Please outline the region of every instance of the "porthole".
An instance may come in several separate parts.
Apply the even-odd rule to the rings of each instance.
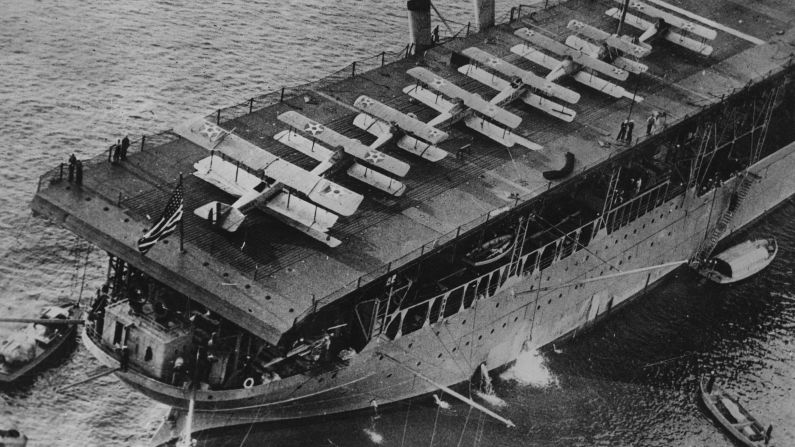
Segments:
[[[206,261],[201,264],[205,267],[209,266],[209,262],[206,262]]]
[[[243,287],[246,289],[250,289],[251,287],[251,285],[249,284],[247,284]]]
[[[393,373],[390,373],[385,377],[390,378],[392,377]]]
[[[170,240],[166,239],[162,241],[164,245],[165,244],[167,244],[170,242],[168,241]]]
[[[537,308],[537,310],[540,310],[540,307],[542,306],[538,305]]]
[[[270,295],[266,295],[265,298],[266,302],[268,300],[271,300],[271,296]]]
[[[495,302],[495,308],[499,308],[500,304],[498,301],[496,304]]]
[[[440,353],[437,355],[438,356],[436,357],[440,359],[443,355],[444,354]]]
[[[518,320],[518,316],[514,318],[514,322],[517,322]]]
[[[417,367],[421,366],[422,362],[420,361],[419,360],[416,364]]]
[[[123,221],[126,223],[128,223],[130,219],[129,218],[125,218]]]
[[[508,324],[504,322],[502,325],[502,328],[505,328],[507,325]]]
[[[622,265],[623,263],[623,261],[621,260],[619,260],[618,265]]]
[[[109,211],[109,208],[107,207],[103,207],[104,212],[105,211]]]
[[[221,275],[226,278],[230,275],[226,272],[225,272]]]
[[[466,343],[465,341],[465,346],[469,346],[470,344],[470,343],[468,340]]]
[[[87,202],[91,201],[91,197],[86,197],[85,200]]]
[[[490,334],[493,334],[495,330],[495,329],[492,328],[490,331]]]
[[[478,336],[478,340],[482,340],[482,337],[484,336],[480,335]]]
[[[564,294],[560,293],[559,294],[559,298],[562,298],[562,295]]]
[[[413,347],[413,343],[409,343],[407,347],[409,349],[411,349]]]
[[[294,309],[293,308],[289,308],[288,311],[289,313],[293,313],[294,311]]]
[[[453,347],[452,350],[452,352],[456,352],[457,348],[455,347]]]
[[[464,320],[462,321],[462,325],[466,324],[466,322],[468,321]]]
[[[654,242],[653,240],[650,244],[650,246],[652,246],[653,248],[654,244]]]
[[[551,304],[551,299],[549,299],[548,302],[548,304]]]

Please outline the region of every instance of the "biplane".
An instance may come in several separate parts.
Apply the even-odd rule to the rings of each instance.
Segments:
[[[175,133],[210,151],[211,155],[194,164],[195,175],[239,199],[230,205],[214,201],[197,208],[193,213],[231,232],[235,231],[241,226],[249,212],[256,208],[298,230],[332,247],[338,246],[341,242],[326,233],[337,221],[337,214],[351,216],[358,208],[364,197],[321,176],[325,168],[316,169],[310,172],[280,158],[218,126],[208,122],[202,117],[182,124],[174,128]],[[298,193],[307,198],[299,197]]]
[[[643,99],[635,95],[620,86],[596,76],[593,72],[602,73],[619,80],[626,80],[629,72],[589,56],[579,50],[567,46],[526,28],[521,28],[514,33],[531,44],[519,44],[512,47],[511,52],[550,70],[545,79],[553,82],[565,76],[571,76],[574,80],[594,89],[616,98],[625,97],[639,102]],[[563,56],[564,60],[558,60],[536,49],[533,45]]]
[[[470,128],[508,147],[518,144],[532,150],[540,150],[541,146],[511,131],[521,123],[520,117],[500,107],[485,100],[479,95],[467,91],[447,80],[422,67],[413,67],[406,72],[419,82],[402,89],[405,93],[438,112],[438,116],[426,124],[430,126],[435,126],[441,123],[451,124],[455,122],[462,121]]]
[[[644,57],[650,52],[650,48],[638,45],[577,20],[571,20],[566,27],[598,43],[595,44],[581,38],[577,35],[571,35],[566,38],[566,45],[581,51],[595,58],[612,64],[634,74],[640,74],[648,71],[648,66],[623,56],[630,55],[636,58]]]
[[[354,102],[354,106],[366,113],[357,114],[353,124],[378,138],[369,147],[380,147],[390,141],[394,140],[397,147],[432,162],[436,162],[446,157],[448,153],[435,145],[449,138],[448,134],[417,119],[401,112],[363,94]]]
[[[361,161],[403,178],[408,172],[411,166],[404,162],[365,145],[361,141],[347,137],[294,111],[289,111],[279,115],[277,119],[289,125],[295,130],[306,135],[313,140],[318,140],[334,148],[342,147],[346,153]]]
[[[643,44],[659,39],[663,39],[705,56],[711,55],[714,49],[703,41],[714,40],[717,36],[717,31],[687,20],[639,1],[633,0],[628,3],[630,8],[639,11],[655,21],[651,22],[627,12],[623,22],[644,32],[637,39]],[[606,11],[606,15],[621,20],[622,13],[621,8],[612,8]],[[679,31],[687,32],[704,40],[700,41],[686,36]],[[622,4],[624,0],[615,0]]]
[[[526,104],[550,115],[567,122],[571,122],[576,115],[575,111],[537,94],[536,92],[571,103],[577,103],[581,97],[578,93],[546,80],[532,73],[519,68],[478,48],[472,47],[462,51],[462,53],[478,64],[488,67],[505,76],[510,77],[510,81],[497,76],[474,64],[467,64],[459,67],[458,71],[500,92],[489,101],[494,104],[499,105],[519,99]]]
[[[321,163],[314,169],[345,170],[347,175],[393,196],[399,197],[405,192],[406,186],[401,182],[378,171],[361,164],[345,153],[344,149],[339,148],[335,151],[326,147],[314,140],[309,139],[290,128],[274,135],[274,139],[287,146]]]

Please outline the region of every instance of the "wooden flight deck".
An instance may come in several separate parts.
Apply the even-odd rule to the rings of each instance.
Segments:
[[[416,258],[422,252],[453,237],[458,228],[471,229],[487,215],[529,199],[556,185],[543,178],[543,171],[561,169],[566,151],[576,155],[575,175],[630,147],[614,145],[602,147],[599,142],[614,142],[619,123],[627,117],[632,100],[612,98],[568,79],[556,82],[582,95],[577,105],[565,104],[578,112],[570,124],[516,101],[500,106],[523,119],[514,133],[544,147],[537,152],[518,145],[508,149],[460,124],[444,129],[451,137],[437,146],[451,154],[433,163],[388,144],[377,149],[411,166],[406,176],[399,179],[407,188],[399,198],[338,173],[331,180],[366,197],[353,216],[341,217],[329,233],[343,242],[332,249],[262,214],[236,233],[227,233],[193,214],[193,210],[211,201],[234,202],[226,193],[192,175],[194,163],[208,156],[208,151],[183,138],[129,153],[127,161],[109,164],[106,151],[87,163],[82,187],[63,181],[43,182],[34,199],[33,209],[220,314],[273,344],[317,301],[334,293],[342,294],[379,276],[372,269],[384,273]],[[655,42],[649,55],[641,59],[650,69],[643,75],[630,74],[627,82],[610,79],[645,99],[632,106],[636,137],[645,135],[644,120],[654,111],[666,111],[668,127],[721,100],[723,96],[789,68],[795,32],[772,13],[783,7],[782,17],[795,17],[795,7],[768,2],[774,7],[751,9],[726,0],[711,0],[689,4],[691,11],[769,42],[758,46],[733,34],[719,31],[708,59],[668,42]],[[347,137],[369,144],[376,138],[353,124],[356,100],[363,94],[403,113],[413,113],[425,123],[438,114],[401,91],[416,80],[405,72],[419,64],[419,57],[412,57],[305,94],[312,99],[306,103],[303,94],[227,122],[222,117],[220,126],[287,161],[310,170],[317,162],[272,137],[290,127],[277,117],[286,112],[298,112]],[[547,71],[510,52],[510,47],[526,42],[513,32],[526,27],[562,43],[574,32],[566,27],[572,18],[613,33],[617,22],[604,12],[615,5],[612,1],[572,1],[468,37],[453,40],[428,51],[422,67],[488,101],[500,92],[458,72],[450,63],[452,54],[473,46],[544,78]],[[179,233],[175,233],[144,256],[136,250],[136,240],[158,218],[182,172],[185,195],[184,252],[179,251]],[[623,32],[638,35],[640,31],[626,26]],[[718,6],[728,4],[733,7],[731,14]],[[736,15],[744,17],[744,25],[737,24]]]

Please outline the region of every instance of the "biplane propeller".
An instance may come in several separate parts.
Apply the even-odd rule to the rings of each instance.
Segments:
[[[438,116],[427,123],[430,127],[443,123],[449,125],[462,120],[468,127],[508,147],[518,144],[532,150],[541,150],[541,146],[509,130],[519,126],[522,118],[510,112],[485,100],[479,95],[467,91],[445,79],[422,67],[413,67],[406,72],[418,81],[415,85],[408,86],[403,89],[405,93],[438,112]],[[423,85],[438,92],[431,91]],[[497,124],[493,123],[489,120],[494,120]]]
[[[511,52],[550,70],[545,79],[553,82],[568,75],[578,82],[615,98],[628,98],[640,102],[642,98],[633,94],[622,87],[597,76],[592,72],[609,73],[611,77],[623,80],[628,78],[628,72],[605,62],[591,57],[580,51],[550,39],[526,28],[515,31],[516,35],[533,44],[555,53],[565,55],[563,60],[558,60],[548,55],[528,44],[519,44],[512,47]],[[583,70],[587,67],[590,71]]]
[[[332,247],[341,243],[326,233],[337,220],[336,213],[347,216],[352,215],[363,200],[362,196],[318,175],[319,170],[309,172],[270,153],[218,126],[208,122],[203,118],[198,118],[174,127],[175,133],[210,151],[211,155],[196,163],[194,175],[237,197],[237,201],[230,205],[219,202],[211,202],[194,210],[195,214],[216,224],[227,231],[234,232],[240,227],[251,210],[257,208],[292,227]],[[308,201],[295,194],[302,194]]]
[[[509,77],[510,81],[497,76],[473,64],[467,64],[459,67],[458,71],[500,92],[489,101],[493,104],[500,105],[519,99],[526,104],[564,121],[571,122],[576,115],[575,111],[537,94],[536,92],[571,103],[576,103],[581,98],[578,93],[546,80],[528,71],[523,70],[478,48],[470,47],[461,52],[477,64],[486,66],[505,76]]]
[[[435,145],[449,138],[448,134],[413,117],[403,113],[363,94],[354,102],[354,106],[365,112],[357,115],[354,119],[354,125],[377,137],[371,147],[380,147],[390,141],[394,140],[397,147],[435,163],[449,154]]]
[[[630,0],[629,7],[642,13],[654,20],[654,23],[627,12],[623,22],[644,32],[638,38],[639,42],[647,45],[655,40],[663,39],[705,56],[711,55],[714,50],[712,46],[687,36],[680,31],[686,32],[706,40],[714,40],[717,36],[717,31],[689,21],[639,1]],[[606,15],[621,20],[622,12],[620,8],[612,8],[606,11]],[[624,0],[615,0],[622,4]]]

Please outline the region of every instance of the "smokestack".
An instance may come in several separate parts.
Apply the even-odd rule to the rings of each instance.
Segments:
[[[475,14],[475,21],[477,24],[480,31],[484,30],[494,26],[495,22],[495,0],[472,0]]]
[[[410,42],[414,47],[414,54],[419,54],[428,49],[432,46],[431,33],[430,0],[408,0],[407,3],[410,37]]]

